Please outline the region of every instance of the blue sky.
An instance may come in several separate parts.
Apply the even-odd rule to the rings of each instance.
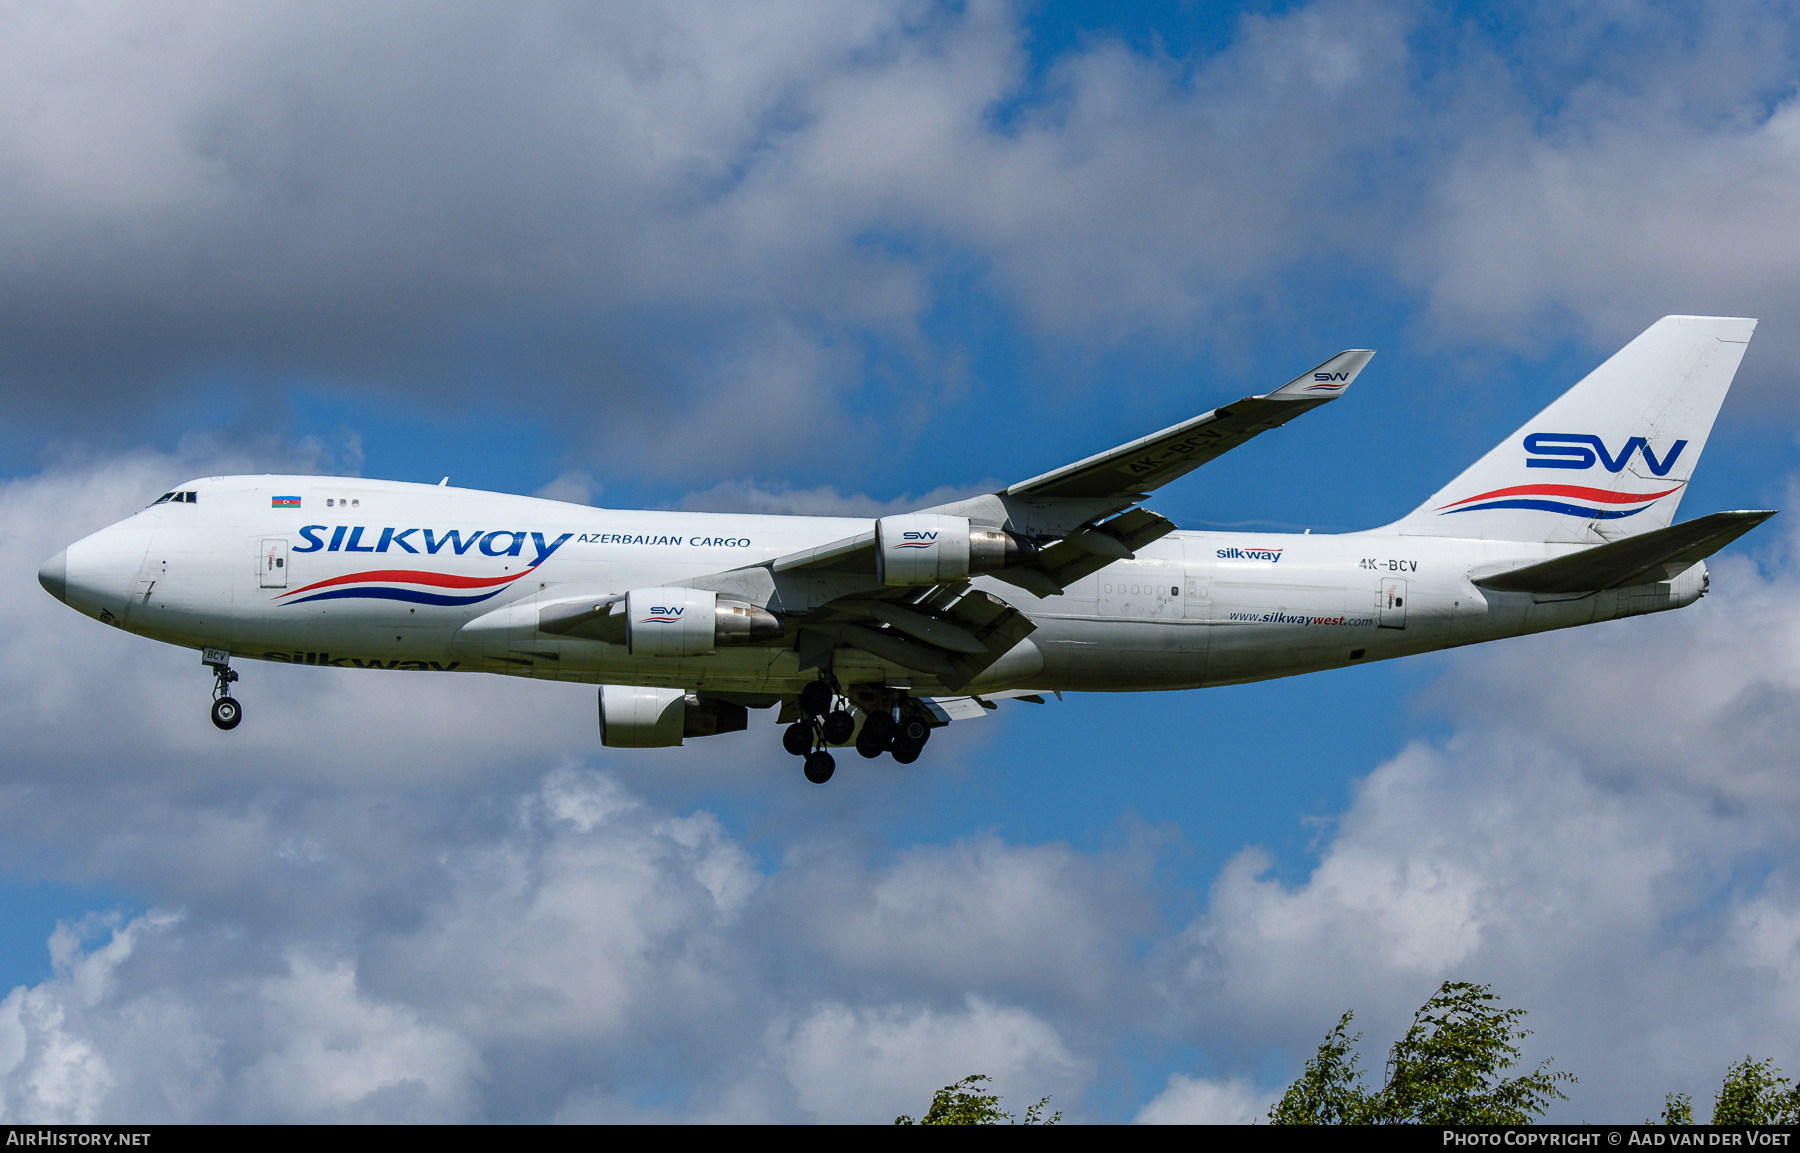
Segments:
[[[1678,615],[1266,684],[1170,695],[1072,697],[951,728],[914,767],[850,764],[826,790],[805,786],[768,726],[654,756],[599,749],[587,688],[248,667],[244,728],[215,734],[193,655],[106,632],[47,599],[31,577],[43,557],[190,475],[239,471],[339,471],[633,506],[869,514],[1028,476],[1285,380],[1344,347],[1381,350],[1348,397],[1171,485],[1150,504],[1185,527],[1369,528],[1400,516],[1657,317],[1683,311],[1763,318],[1682,512],[1786,506],[1795,464],[1800,130],[1795,13],[1785,5],[1055,4],[668,6],[85,6],[9,16],[0,122],[0,465],[7,478],[9,755],[2,761],[0,1087],[7,1119],[884,1119],[977,1068],[1087,1120],[1244,1118],[1258,1112],[1346,1007],[1380,1045],[1442,979],[1481,980],[1532,1012],[1533,1049],[1581,1076],[1566,1116],[1641,1118],[1672,1088],[1699,1094],[1745,1049],[1800,1063],[1800,905],[1790,721],[1800,710],[1786,517],[1730,549],[1703,604]]]

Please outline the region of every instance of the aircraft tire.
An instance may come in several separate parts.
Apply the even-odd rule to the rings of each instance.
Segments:
[[[823,734],[827,744],[840,745],[847,742],[851,737],[855,729],[855,720],[847,710],[836,710],[824,715],[822,726]]]
[[[804,765],[804,774],[811,783],[822,785],[830,780],[835,770],[835,760],[829,752],[820,751],[807,755]]]
[[[873,730],[874,726],[866,721],[862,731],[858,736],[855,745],[856,751],[865,758],[872,759],[877,758],[889,749],[892,737]]]
[[[895,761],[901,764],[911,764],[917,760],[921,752],[921,747],[916,744],[895,739],[890,751]]]
[[[799,694],[799,705],[803,712],[810,716],[818,716],[829,711],[833,695],[830,687],[825,681],[815,681],[806,685]]]
[[[863,727],[863,733],[873,733],[875,737],[884,742],[891,740],[897,726],[889,712],[884,710],[870,713],[865,720]]]
[[[930,728],[925,720],[917,716],[907,716],[901,720],[895,739],[897,744],[902,741],[921,747],[929,740]]]
[[[240,703],[230,696],[216,698],[211,707],[211,720],[221,730],[233,730],[242,720],[242,709]]]
[[[808,721],[799,721],[790,725],[783,733],[782,742],[785,751],[796,756],[805,756],[811,751],[813,743],[813,724]]]

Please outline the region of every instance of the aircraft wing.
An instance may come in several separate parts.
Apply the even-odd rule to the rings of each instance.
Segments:
[[[1129,504],[1257,435],[1340,396],[1373,356],[1374,350],[1346,350],[1268,394],[1248,397],[1139,439],[1008,487],[1004,495],[1042,500],[1118,500]]]
[[[978,524],[1003,525],[1027,535],[1040,550],[1030,563],[989,574],[1041,597],[1054,596],[1069,585],[1174,530],[1172,522],[1146,509],[1128,509],[1152,491],[1259,434],[1342,395],[1375,353],[1371,350],[1344,351],[1268,394],[1249,397],[1119,447],[987,495],[923,511],[969,517]],[[1005,601],[962,580],[921,588],[884,586],[876,580],[876,535],[872,530],[753,565],[685,582],[769,607],[795,626],[781,641],[798,649],[802,669],[824,664],[839,644],[857,648],[903,667],[932,676],[953,692],[968,684],[1036,628],[1030,618]],[[570,608],[550,629],[610,637],[611,608],[584,604]]]
[[[1591,592],[1628,585],[1669,579],[1699,561],[1704,559],[1776,514],[1771,510],[1719,512],[1659,530],[1655,530],[1524,567],[1472,579],[1476,585],[1493,590],[1550,593]]]

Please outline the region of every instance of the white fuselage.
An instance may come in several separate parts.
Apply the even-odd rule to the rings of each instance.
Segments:
[[[744,647],[691,658],[633,658],[622,645],[537,632],[535,601],[679,584],[870,531],[863,519],[610,510],[488,492],[349,478],[246,476],[191,481],[192,501],[158,504],[68,547],[62,599],[85,613],[135,633],[180,645],[281,662],[412,671],[478,671],[575,681],[752,693],[793,693],[812,678],[793,647]],[[972,580],[1028,615],[1037,629],[961,692],[1028,690],[1124,691],[1189,688],[1273,678],[1692,604],[1704,590],[1705,566],[1697,563],[1670,581],[1583,595],[1549,596],[1483,591],[1470,578],[1562,555],[1577,546],[1400,535],[1379,530],[1345,535],[1176,532],[1070,586],[1060,595],[1040,598],[992,576]],[[839,648],[832,668],[840,680],[906,684],[916,696],[946,691],[931,679],[852,648]],[[298,497],[299,507],[271,507],[281,497]]]

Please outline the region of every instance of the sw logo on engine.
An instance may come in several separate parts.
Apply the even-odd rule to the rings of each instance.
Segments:
[[[1611,454],[1600,437],[1592,434],[1567,434],[1533,433],[1526,436],[1523,443],[1526,452],[1532,455],[1525,467],[1586,470],[1598,462],[1613,474],[1623,470],[1634,454],[1640,451],[1650,472],[1657,477],[1666,477],[1689,441],[1676,440],[1663,459],[1659,461],[1644,436],[1630,437],[1616,456]]]
[[[902,534],[902,541],[892,546],[894,548],[910,548],[933,547],[937,541],[938,531],[907,531]]]

